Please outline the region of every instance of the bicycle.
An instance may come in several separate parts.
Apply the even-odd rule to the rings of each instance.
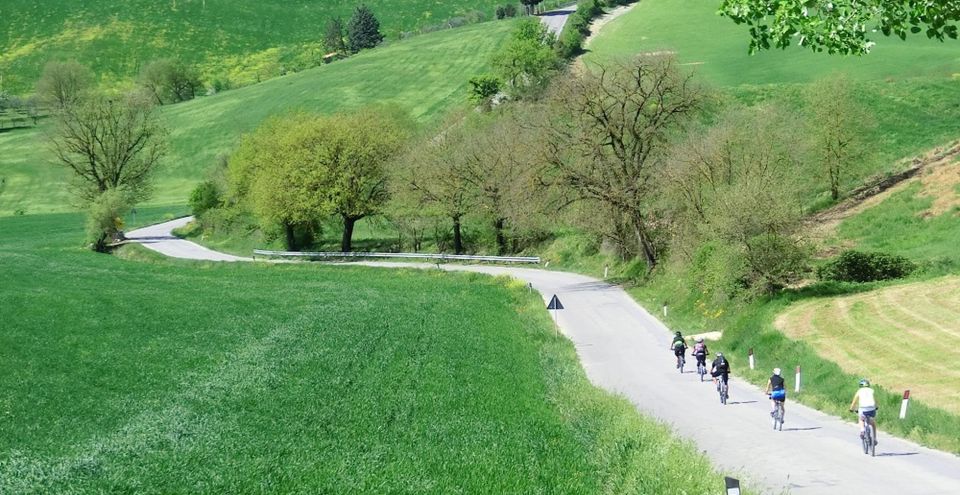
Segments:
[[[775,408],[772,415],[773,423],[773,429],[778,431],[782,431],[783,421],[784,416],[785,412],[783,400],[775,400]]]
[[[728,394],[728,385],[724,379],[723,375],[717,376],[718,383],[718,387],[717,387],[720,398],[721,404],[726,405],[727,404]]]
[[[699,376],[701,382],[705,381],[704,380],[704,377],[707,373],[705,362],[702,362],[698,357],[697,362],[697,372]]]
[[[684,372],[685,358],[683,355],[679,355],[681,356],[678,356],[678,368],[680,373],[683,374]]]
[[[861,435],[861,441],[864,454],[867,455],[875,456],[876,443],[874,436],[875,418],[859,414],[859,412],[855,410],[850,411],[856,413],[864,419],[864,430]]]

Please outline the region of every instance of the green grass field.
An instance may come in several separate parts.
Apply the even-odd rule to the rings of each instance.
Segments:
[[[219,154],[231,152],[243,133],[251,131],[269,116],[298,109],[328,113],[369,104],[393,104],[404,109],[420,122],[429,121],[454,106],[466,103],[466,88],[469,78],[486,71],[489,58],[507,36],[513,23],[503,22],[477,25],[425,35],[367,52],[333,64],[267,81],[263,83],[163,108],[162,116],[171,130],[170,152],[158,174],[155,197],[149,202],[155,205],[184,204],[194,184],[205,178],[205,173],[215,165]],[[54,167],[52,157],[45,145],[42,129],[25,129],[0,134],[0,177],[5,177],[10,184],[0,196],[0,216],[22,209],[29,213],[69,210],[69,193],[64,186],[68,177],[65,171]]]
[[[827,56],[796,47],[759,53],[752,56],[748,54],[749,33],[746,28],[715,14],[720,1],[656,0],[641,1],[628,13],[609,23],[591,43],[587,60],[594,62],[634,56],[639,53],[665,51],[674,51],[679,62],[692,69],[706,80],[717,86],[733,86],[745,84],[805,83],[835,72],[842,72],[851,78],[865,80],[897,80],[922,76],[949,78],[960,72],[960,41],[942,43],[915,36],[905,43],[896,38],[880,38],[870,56],[860,57]]]
[[[0,217],[0,307],[5,308],[0,352],[0,493],[333,493],[550,493],[562,486],[565,493],[720,493],[723,481],[692,446],[670,438],[667,428],[643,419],[629,403],[590,386],[570,342],[556,335],[540,299],[517,284],[478,275],[307,265],[220,264],[167,261],[138,248],[122,253],[124,258],[97,255],[80,248],[79,214]],[[145,208],[139,220],[146,223],[176,211]]]
[[[50,60],[69,58],[91,65],[102,81],[109,84],[132,78],[143,64],[157,58],[179,58],[199,66],[207,76],[228,76],[236,83],[249,83],[260,77],[265,79],[278,75],[281,68],[295,69],[304,63],[316,63],[324,53],[320,45],[327,20],[334,16],[348,20],[358,2],[339,0],[254,1],[246,0],[131,0],[122,2],[66,0],[41,5],[32,0],[5,0],[0,7],[0,74],[4,75],[4,88],[16,94],[31,92],[44,63]],[[499,2],[492,0],[473,2],[454,0],[435,2],[424,0],[369,0],[365,2],[376,14],[389,41],[397,40],[401,32],[415,32],[427,26],[436,26],[472,11],[481,11],[488,20],[493,18],[494,8]]]

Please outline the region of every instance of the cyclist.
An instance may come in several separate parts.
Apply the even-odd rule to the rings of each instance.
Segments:
[[[864,378],[860,380],[859,387],[852,400],[849,409],[858,413],[860,432],[860,437],[863,438],[864,434],[864,421],[869,417],[873,433],[874,445],[878,445],[877,438],[876,413],[877,408],[874,396],[874,391],[870,386],[870,381]],[[854,408],[855,404],[859,406],[856,410]]]
[[[692,353],[696,360],[698,367],[701,366],[706,367],[706,358],[709,353],[708,349],[704,341],[703,337],[697,337],[696,342],[692,350]]]
[[[730,372],[730,367],[729,363],[721,352],[718,352],[715,359],[712,364],[711,369],[711,375],[718,391],[719,391],[720,387],[718,380],[718,376],[727,386],[727,397],[729,397],[729,387],[728,376]]]
[[[772,409],[770,414],[772,418],[775,413],[777,405],[777,400],[785,404],[786,392],[784,385],[785,385],[785,381],[781,375],[783,371],[779,368],[775,368],[773,371],[773,375],[769,378],[765,392],[770,396]],[[785,406],[783,412],[785,416]],[[781,416],[781,422],[783,422],[783,418]]]
[[[685,341],[680,331],[676,331],[670,346],[670,348],[674,353],[676,357],[676,368],[680,368],[683,357],[687,348]]]

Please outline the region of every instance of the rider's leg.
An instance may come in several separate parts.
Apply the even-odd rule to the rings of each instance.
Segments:
[[[859,416],[859,420],[858,420],[860,431],[861,437],[863,436],[865,429],[864,431],[864,426],[865,416],[861,413],[857,416]]]
[[[870,421],[872,429],[874,443],[875,445],[878,443],[877,438],[877,430],[876,419],[871,417],[871,421]]]

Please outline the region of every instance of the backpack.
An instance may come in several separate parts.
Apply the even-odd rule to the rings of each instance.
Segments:
[[[721,356],[717,360],[715,364],[718,371],[727,371],[729,367],[728,363],[725,357]]]
[[[672,345],[673,349],[680,349],[686,346],[685,345],[683,341],[684,340],[674,340],[673,344]]]

